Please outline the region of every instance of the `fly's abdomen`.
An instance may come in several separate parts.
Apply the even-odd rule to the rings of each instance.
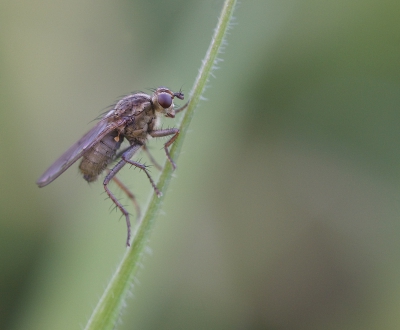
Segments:
[[[83,176],[86,181],[91,182],[95,181],[101,173],[113,159],[123,140],[123,135],[119,136],[117,132],[115,131],[105,136],[99,143],[98,143],[86,152],[83,155],[79,168]]]

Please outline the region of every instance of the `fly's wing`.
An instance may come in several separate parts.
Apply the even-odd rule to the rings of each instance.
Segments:
[[[40,187],[44,187],[53,181],[65,171],[82,156],[84,152],[92,147],[102,139],[105,135],[121,126],[127,121],[122,118],[112,122],[110,122],[106,119],[111,116],[106,115],[106,117],[104,118],[78,141],[73,145],[49,167],[37,181],[37,185]]]

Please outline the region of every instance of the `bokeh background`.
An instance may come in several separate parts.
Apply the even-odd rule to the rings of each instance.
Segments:
[[[393,0],[373,1],[257,0],[240,2],[221,62],[196,113],[158,222],[118,329],[400,329],[400,64],[400,2]],[[124,94],[162,85],[189,93],[209,43],[223,3],[219,0],[15,1],[3,0],[0,4],[0,261],[0,329],[82,329],[125,250],[126,225],[105,197],[101,182],[88,185],[79,175],[76,164],[49,186],[39,190],[34,182],[51,163],[93,125],[92,120]],[[135,191],[142,206],[152,193],[147,178],[136,170],[125,169],[120,177]],[[162,141],[150,141],[150,148],[159,161],[163,161]],[[173,126],[173,121],[164,120],[164,126]]]

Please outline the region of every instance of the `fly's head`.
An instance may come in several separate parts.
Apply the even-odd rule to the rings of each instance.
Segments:
[[[158,114],[164,114],[166,117],[173,118],[175,117],[175,112],[174,108],[173,99],[176,97],[182,100],[184,99],[184,94],[180,92],[175,93],[167,88],[163,87],[158,87],[155,91],[152,97],[152,102],[154,106],[155,110]]]

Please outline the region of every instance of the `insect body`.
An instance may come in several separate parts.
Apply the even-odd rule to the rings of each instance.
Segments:
[[[121,145],[123,141],[123,136],[118,139],[118,131],[112,131],[112,132],[103,137],[100,142],[95,145],[82,155],[82,160],[79,166],[80,171],[82,172],[83,176],[86,181],[91,182],[95,181],[97,178],[114,158],[117,151]]]
[[[173,118],[177,112],[184,110],[187,104],[179,109],[174,108],[173,99],[176,97],[182,100],[185,96],[180,92],[175,93],[165,87],[159,87],[151,96],[144,93],[138,93],[126,96],[117,103],[114,108],[110,111],[87,133],[47,169],[37,182],[39,187],[45,186],[52,182],[80,158],[83,157],[79,167],[85,180],[89,182],[95,181],[100,174],[104,171],[109,163],[115,159],[116,152],[120,147],[125,137],[130,146],[122,152],[121,159],[109,172],[106,176],[103,183],[105,191],[112,200],[125,216],[128,228],[127,245],[130,246],[130,221],[128,212],[108,188],[108,183],[112,180],[118,181],[115,176],[124,165],[128,163],[143,170],[149,179],[157,195],[161,195],[145,165],[131,160],[132,156],[141,148],[145,146],[146,141],[149,135],[153,137],[173,136],[163,145],[168,159],[174,168],[176,167],[170,156],[168,148],[175,140],[180,132],[177,128],[163,129],[156,129],[157,118],[162,115]]]

